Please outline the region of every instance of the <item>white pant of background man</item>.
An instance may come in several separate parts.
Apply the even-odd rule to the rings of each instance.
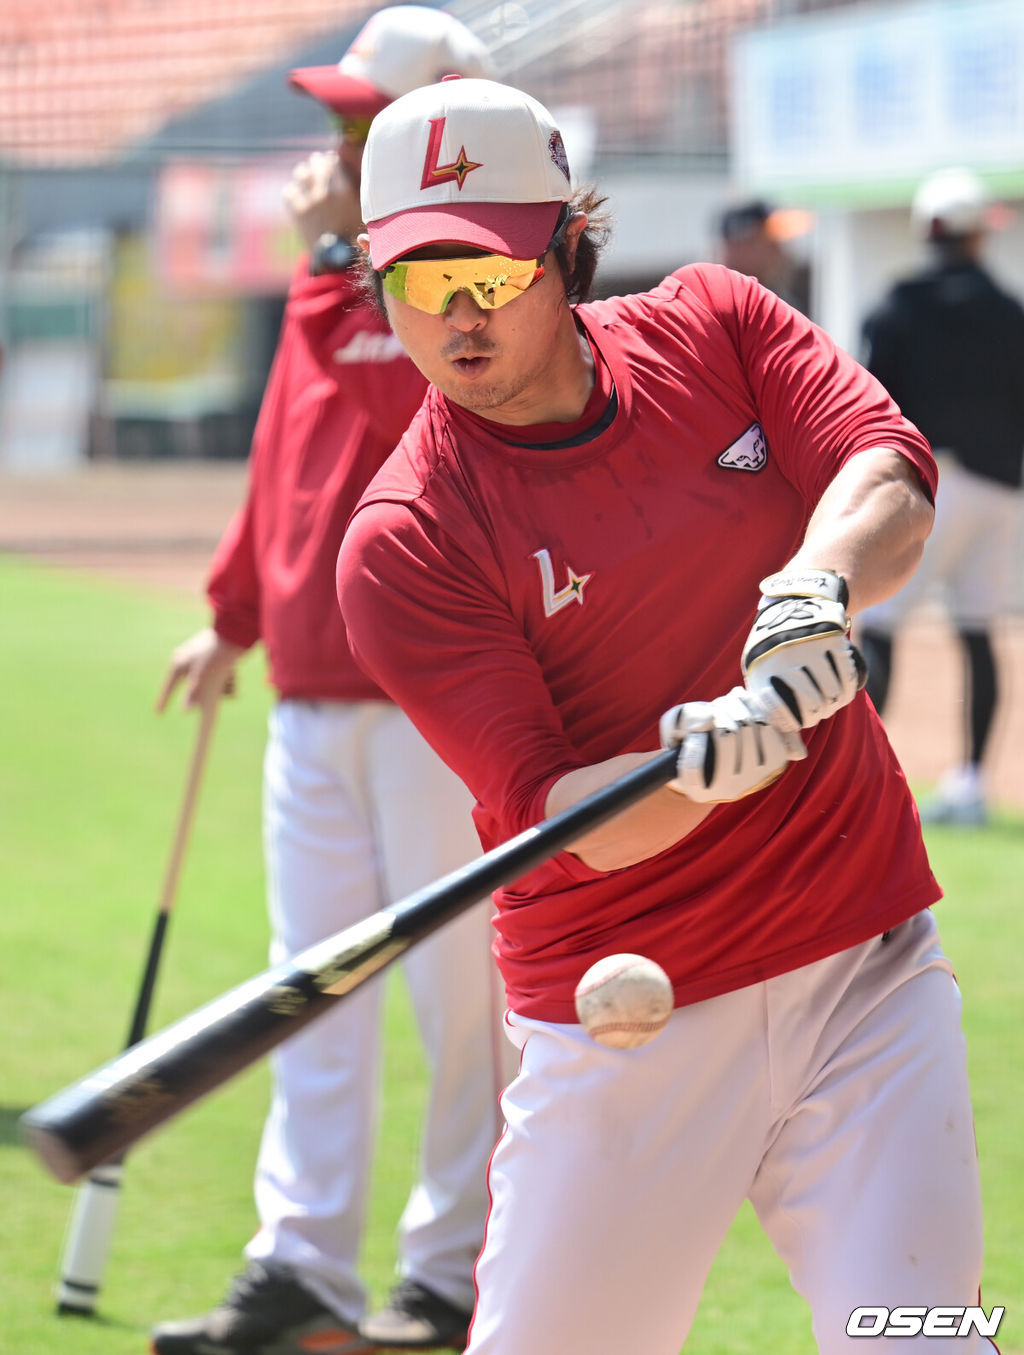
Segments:
[[[868,663],[868,693],[884,718],[894,666],[894,639],[910,614],[924,602],[939,603],[955,632],[963,655],[962,758],[942,778],[935,796],[922,804],[922,817],[927,821],[982,824],[988,816],[984,769],[1000,698],[999,663],[993,628],[1012,608],[1011,587],[1018,570],[1024,496],[1019,489],[978,475],[962,467],[949,452],[936,451],[940,472],[934,524],[918,571],[896,595],[858,615],[856,634]]]
[[[402,712],[384,700],[344,704],[282,701],[272,710],[264,773],[264,828],[273,964],[448,873],[479,854],[468,791],[431,751]],[[247,1257],[291,1265],[321,1302],[353,1323],[366,1307],[366,1291],[356,1271],[371,1175],[380,1073],[383,984],[381,975],[274,1052],[272,1066],[275,1091],[259,1154],[254,1193],[262,1225],[246,1249]],[[500,1030],[503,996],[490,948],[492,905],[488,899],[410,951],[403,964],[430,1070],[428,1107],[422,1127],[420,1173],[401,1219],[399,1270],[465,1310],[473,1309],[472,1268],[481,1244],[487,1207],[486,1165],[501,1127],[497,1096],[514,1070],[515,1054]]]
[[[915,608],[929,599],[941,604],[957,629],[981,629],[1006,615],[1019,542],[1024,497],[1017,489],[971,473],[942,451],[936,453],[940,474],[934,523],[919,570],[895,596],[860,613],[860,625],[893,633]]]

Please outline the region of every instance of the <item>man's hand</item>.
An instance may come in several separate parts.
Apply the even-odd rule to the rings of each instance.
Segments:
[[[845,580],[828,570],[795,570],[774,575],[761,582],[762,595],[755,621],[744,648],[741,664],[747,690],[759,696],[773,723],[788,731],[811,728],[849,703],[866,682],[867,670],[862,657],[848,637],[850,623],[845,608],[848,597]]]
[[[344,170],[337,151],[313,152],[295,167],[290,180],[283,190],[284,200],[306,248],[310,250],[322,234],[329,233],[353,240],[362,228],[358,191]]]
[[[663,748],[679,745],[678,776],[668,785],[697,803],[707,803],[737,800],[766,786],[780,777],[789,762],[807,758],[806,750],[799,733],[785,731],[769,721],[768,715],[758,696],[739,686],[712,702],[688,702],[670,709],[660,720],[660,737]]]
[[[233,694],[235,687],[235,664],[245,649],[226,640],[211,628],[205,628],[186,640],[173,651],[170,666],[156,704],[156,711],[160,713],[165,709],[174,691],[180,683],[185,683],[183,703],[184,707],[205,706],[208,700],[214,700],[222,693]]]

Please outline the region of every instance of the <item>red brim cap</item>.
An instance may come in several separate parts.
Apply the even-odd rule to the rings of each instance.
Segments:
[[[495,203],[440,204],[409,209],[367,224],[371,265],[379,270],[405,255],[430,245],[452,243],[524,260],[542,256],[551,240],[563,202]]]
[[[392,101],[390,97],[368,82],[340,72],[337,65],[301,68],[290,71],[288,79],[290,84],[343,116],[374,116]]]

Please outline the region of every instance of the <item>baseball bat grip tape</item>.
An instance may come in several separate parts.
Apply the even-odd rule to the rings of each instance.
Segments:
[[[591,830],[675,777],[678,749],[668,749],[561,813],[528,830],[437,881],[251,979],[123,1052],[118,1057],[24,1113],[19,1123],[23,1140],[55,1178],[70,1184],[101,1163],[109,1161],[294,1034],[408,949],[497,889],[529,872]]]

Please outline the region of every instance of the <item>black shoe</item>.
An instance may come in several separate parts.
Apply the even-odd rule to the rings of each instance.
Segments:
[[[405,1279],[391,1291],[387,1306],[361,1321],[359,1331],[372,1348],[402,1350],[464,1349],[468,1339],[468,1329],[472,1313],[456,1306],[414,1280]]]
[[[314,1350],[319,1355],[358,1355],[370,1349],[354,1327],[340,1320],[301,1285],[286,1266],[250,1260],[245,1271],[235,1278],[223,1302],[207,1315],[182,1321],[163,1323],[153,1329],[150,1348],[155,1355],[303,1355]]]

